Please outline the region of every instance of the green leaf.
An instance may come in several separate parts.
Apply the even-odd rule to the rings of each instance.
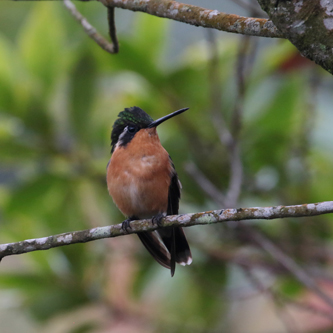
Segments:
[[[70,88],[71,96],[70,100],[71,104],[71,119],[72,127],[81,142],[89,142],[91,131],[91,115],[94,99],[95,101],[95,92],[97,72],[95,61],[90,53],[86,53],[84,50],[76,65],[70,79],[71,83]]]
[[[0,92],[1,90],[0,99],[0,108],[5,109],[9,107],[13,101],[13,94],[14,64],[14,53],[12,45],[4,38],[0,34]]]
[[[65,38],[60,17],[59,8],[59,3],[55,2],[38,2],[30,12],[27,20],[21,29],[18,41],[19,48],[26,67],[32,76],[38,79],[39,87],[41,92],[47,93],[62,72],[66,60]]]
[[[58,207],[59,204],[63,202],[64,192],[68,184],[66,179],[52,175],[47,173],[43,174],[41,173],[37,178],[31,179],[23,185],[23,184],[17,189],[13,191],[12,195],[5,208],[5,212],[11,216],[20,215],[32,216],[50,211]]]
[[[147,62],[151,61],[157,64],[160,60],[165,42],[166,34],[168,26],[168,21],[163,19],[142,13],[138,13],[136,16],[134,31],[134,35],[131,39],[131,43],[136,44],[139,48],[145,52]]]
[[[279,288],[281,292],[289,298],[295,297],[300,295],[304,290],[304,287],[297,281],[292,277],[283,277],[285,278],[280,278],[279,283]]]
[[[252,119],[251,124],[247,127],[246,134],[248,139],[244,141],[246,146],[245,150],[247,153],[245,157],[250,165],[256,170],[263,166],[272,165],[276,167],[283,168],[288,157],[288,152],[291,147],[293,130],[295,125],[293,121],[296,111],[301,91],[298,78],[281,83],[276,89],[276,93],[272,97],[268,104],[263,106],[259,111],[257,116]]]

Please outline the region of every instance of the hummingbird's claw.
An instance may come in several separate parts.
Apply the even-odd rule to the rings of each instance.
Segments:
[[[163,218],[166,216],[164,213],[158,213],[158,214],[152,217],[152,222],[153,224],[157,224],[160,227],[162,227],[162,223],[161,223]]]
[[[128,233],[128,229],[132,229],[130,225],[130,222],[133,220],[129,218],[125,220],[122,223],[122,227],[121,227],[125,233]]]

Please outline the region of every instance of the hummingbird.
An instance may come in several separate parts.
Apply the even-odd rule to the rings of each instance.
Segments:
[[[171,157],[161,144],[156,127],[165,121],[188,110],[188,107],[178,110],[155,121],[141,108],[135,106],[122,110],[114,123],[111,134],[111,157],[108,163],[106,176],[108,191],[117,207],[127,219],[122,224],[123,230],[128,231],[131,220],[152,219],[153,223],[161,226],[161,220],[167,215],[178,215],[181,185]],[[188,265],[192,263],[192,255],[182,227],[169,227],[150,232],[141,232],[137,234],[143,244],[151,255],[159,264],[171,270],[171,277],[175,271],[175,264]]]

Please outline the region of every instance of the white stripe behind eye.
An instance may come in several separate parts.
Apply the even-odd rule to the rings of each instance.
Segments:
[[[127,131],[128,126],[127,125],[119,136],[118,140],[116,144],[115,148],[118,148],[120,144],[121,145],[123,143],[123,139]]]
[[[128,127],[129,126],[126,126],[120,135],[118,141],[121,141],[125,135],[127,131]]]

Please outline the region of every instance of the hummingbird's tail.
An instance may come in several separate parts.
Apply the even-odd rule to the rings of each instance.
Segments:
[[[174,232],[174,238],[176,246],[176,253],[175,261],[180,264],[184,266],[186,265],[190,265],[192,262],[192,255],[186,237],[182,228],[180,227],[177,227],[173,228]]]
[[[158,263],[165,267],[170,269],[171,267],[171,259],[170,254],[164,245],[160,240],[158,235],[157,232],[142,232],[137,234],[141,241],[148,251]]]
[[[159,263],[163,266],[171,270],[171,276],[173,276],[175,271],[175,264],[176,262],[182,265],[189,265],[192,261],[192,257],[190,249],[183,230],[181,227],[172,227],[161,229],[155,232],[147,232],[137,233],[140,239],[146,248],[153,257]]]
[[[180,227],[169,227],[171,228],[166,228],[158,230],[158,232],[163,242],[167,248],[170,254],[171,259],[170,260],[171,265],[170,266],[171,272],[171,276],[174,276],[175,266],[176,262],[184,266],[192,264],[192,257],[191,253],[186,237],[182,228]]]

